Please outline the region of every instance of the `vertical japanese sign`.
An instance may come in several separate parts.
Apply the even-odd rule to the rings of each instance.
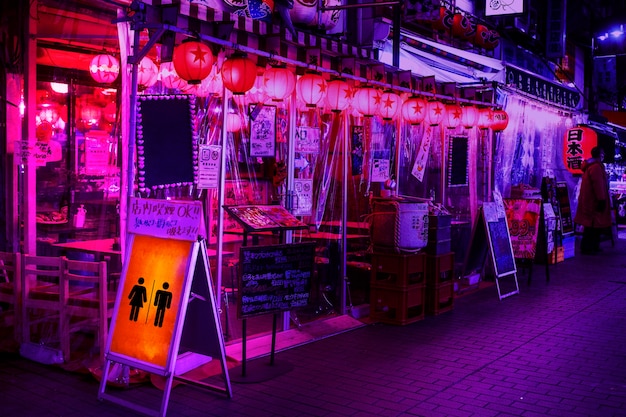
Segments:
[[[213,145],[199,145],[199,156],[198,189],[214,189],[218,188],[219,182],[220,165],[221,157],[221,146]]]
[[[425,171],[431,144],[432,132],[431,127],[427,127],[424,135],[420,144],[417,156],[412,169],[412,174],[420,183],[423,179]]]
[[[573,174],[582,174],[582,162],[591,156],[591,149],[597,145],[598,141],[596,132],[592,129],[587,127],[575,127],[567,130],[564,136],[563,147],[564,163],[568,170]]]
[[[255,115],[254,119],[250,117],[250,156],[255,157],[273,157],[275,154],[276,130],[276,106],[262,106],[258,111],[255,106],[250,106],[255,108],[251,111]]]
[[[310,179],[295,179],[294,183],[295,201],[293,214],[297,216],[307,216],[312,214],[313,196],[313,181]]]

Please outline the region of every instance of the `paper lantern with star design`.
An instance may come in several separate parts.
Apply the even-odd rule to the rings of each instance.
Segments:
[[[426,108],[427,104],[425,100],[417,96],[412,96],[405,101],[402,106],[402,115],[404,120],[409,123],[413,125],[417,125],[424,121],[426,114]]]
[[[307,107],[315,107],[325,98],[326,92],[327,84],[322,75],[315,72],[308,72],[298,79],[296,86],[298,97],[305,103]]]
[[[371,86],[365,86],[358,88],[354,96],[353,105],[363,116],[370,117],[374,116],[378,111],[381,101],[381,94],[379,90]]]
[[[478,117],[477,126],[481,129],[489,129],[491,126],[493,122],[493,110],[490,108],[483,108],[478,111]]]
[[[432,100],[427,103],[426,114],[426,120],[431,126],[435,126],[441,124],[444,119],[445,115],[445,108],[444,104],[436,100]]]
[[[139,85],[143,87],[148,88],[152,86],[157,82],[158,78],[158,69],[156,65],[151,59],[146,56],[140,62],[137,68],[137,81]]]
[[[266,94],[274,101],[281,101],[290,96],[295,89],[296,81],[295,75],[293,71],[284,66],[272,66],[265,71],[263,76]]]
[[[212,68],[214,61],[213,55],[209,47],[202,42],[194,41],[187,41],[175,48],[172,60],[176,71],[179,77],[191,84],[200,84],[202,80],[208,76]]]
[[[467,105],[462,107],[462,126],[469,129],[475,126],[478,118],[478,109],[471,105]]]
[[[391,91],[384,91],[381,95],[379,110],[380,115],[382,116],[384,120],[391,120],[395,118],[398,114],[400,112],[402,103],[399,95]]]
[[[350,104],[352,97],[352,90],[349,84],[344,79],[335,79],[328,82],[327,87],[326,102],[331,111],[336,112],[340,112],[346,109]]]
[[[458,104],[446,104],[446,114],[445,121],[446,127],[450,129],[454,129],[458,127],[461,123],[462,109]]]

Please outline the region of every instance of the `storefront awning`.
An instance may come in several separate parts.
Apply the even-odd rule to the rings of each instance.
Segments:
[[[412,35],[402,33],[400,48],[400,69],[409,70],[422,76],[434,76],[438,81],[446,82],[469,83],[479,81],[486,81],[505,82],[504,67],[500,61],[438,43]],[[391,65],[392,60],[392,41],[387,41],[379,55],[381,62]]]

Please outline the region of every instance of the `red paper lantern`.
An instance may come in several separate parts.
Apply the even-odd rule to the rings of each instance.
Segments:
[[[203,43],[196,41],[186,41],[174,49],[173,60],[174,67],[179,77],[191,84],[200,84],[202,80],[208,76],[212,68],[214,60],[213,54],[208,46]]]
[[[563,144],[563,151],[564,163],[568,170],[570,172],[574,174],[582,174],[582,162],[591,157],[591,149],[599,144],[596,132],[593,129],[585,127],[575,127],[569,129],[565,132]]]
[[[445,116],[445,106],[440,102],[436,100],[427,102],[426,115],[426,120],[431,126],[435,126],[440,124],[443,120]]]
[[[451,30],[453,25],[453,19],[454,13],[450,10],[443,6],[439,7],[439,13],[436,19],[432,20],[432,26],[436,31],[446,32]]]
[[[469,129],[475,126],[478,119],[478,111],[476,107],[472,106],[462,106],[462,112],[461,119],[462,126]]]
[[[361,87],[356,91],[353,102],[353,106],[364,116],[370,117],[375,115],[378,111],[381,102],[381,98],[380,91],[370,86]]]
[[[239,114],[231,113],[227,113],[226,116],[226,128],[227,132],[231,132],[232,133],[240,131],[242,127],[242,123],[241,118]]]
[[[96,55],[92,60],[89,67],[90,74],[95,81],[99,83],[111,83],[115,81],[120,71],[119,62],[114,56],[104,54]]]
[[[349,84],[344,79],[335,79],[328,82],[327,87],[326,102],[331,110],[334,112],[340,112],[348,107],[352,98],[352,90]]]
[[[322,75],[312,72],[310,72],[299,78],[296,85],[298,97],[305,103],[307,107],[315,107],[325,98],[327,85]]]
[[[243,94],[250,90],[256,81],[257,69],[256,63],[245,55],[239,53],[235,53],[225,60],[222,66],[221,72],[224,85],[227,88],[234,94]]]
[[[140,62],[137,69],[137,80],[138,84],[146,88],[153,86],[157,82],[158,76],[158,69],[156,65],[151,59],[146,56]]]
[[[509,118],[507,112],[503,110],[497,110],[493,112],[493,122],[491,127],[495,132],[499,132],[505,130],[509,122]]]
[[[416,96],[412,96],[405,101],[402,106],[402,115],[404,120],[412,125],[416,125],[420,123],[424,120],[426,116],[426,112],[427,102],[423,99]]]
[[[466,16],[460,13],[455,13],[453,16],[452,28],[452,32],[453,36],[454,36],[469,40],[475,36],[476,25],[469,20]]]
[[[283,66],[278,66],[276,67],[271,67],[266,70],[263,77],[266,93],[273,101],[281,101],[288,97],[293,93],[296,83],[296,79],[293,71]]]
[[[483,108],[478,111],[478,119],[477,124],[478,128],[482,129],[486,129],[490,128],[493,122],[493,110],[490,108]]]
[[[490,29],[483,25],[478,24],[476,27],[476,33],[474,39],[475,44],[480,47],[488,50],[492,50],[496,48],[499,44],[500,36],[498,32]]]
[[[270,97],[267,93],[266,87],[264,81],[264,76],[262,68],[257,67],[258,69],[254,85],[246,93],[244,97],[246,97],[249,103],[265,103]],[[232,97],[237,100],[243,96],[239,95],[236,95]]]
[[[462,110],[460,106],[456,104],[447,104],[446,107],[446,118],[445,116],[446,127],[450,129],[454,129],[460,125],[461,123]]]
[[[402,104],[401,100],[398,94],[391,91],[386,91],[382,93],[380,103],[379,112],[383,119],[388,120],[394,119],[398,114],[401,108]]]
[[[169,89],[175,89],[182,90],[187,87],[188,83],[178,75],[172,62],[163,62],[160,66],[159,71],[159,75],[163,86]]]

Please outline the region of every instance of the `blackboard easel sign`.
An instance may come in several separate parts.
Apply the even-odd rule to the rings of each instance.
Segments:
[[[519,287],[516,275],[517,271],[506,216],[498,214],[504,212],[504,209],[498,210],[497,203],[487,202],[480,208],[474,227],[470,244],[466,257],[463,270],[464,277],[473,272],[482,272],[488,254],[490,255],[496,279],[498,294],[500,300],[509,296],[519,293]],[[503,294],[500,285],[500,278],[513,276],[515,286],[514,290]]]
[[[250,379],[246,373],[246,346],[247,318],[254,316],[266,314],[273,314],[273,326],[270,365],[274,365],[277,313],[299,307],[303,307],[308,305],[310,298],[311,279],[313,274],[316,242],[306,242],[293,244],[241,247],[240,251],[239,274],[239,295],[238,315],[242,320],[242,367],[241,378],[234,379],[235,382],[255,382],[259,379]],[[280,368],[269,368],[268,371],[280,371]],[[258,375],[255,377],[265,379],[266,375]]]

